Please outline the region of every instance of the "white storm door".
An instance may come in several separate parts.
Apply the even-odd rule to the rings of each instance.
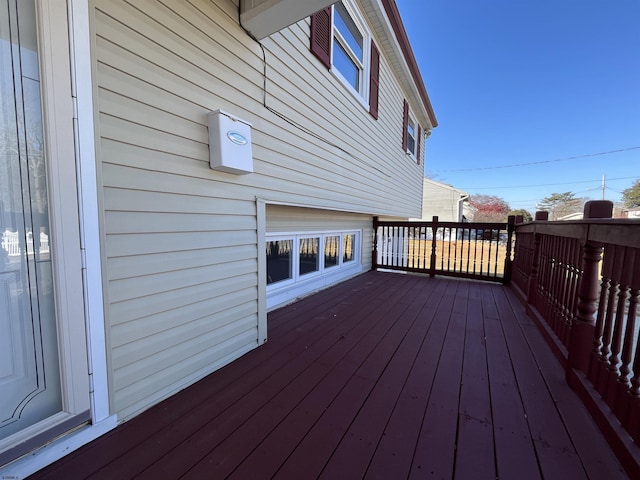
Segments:
[[[2,100],[0,119],[1,150],[0,173],[0,230],[2,234],[2,248],[0,264],[0,405],[0,439],[8,436],[62,410],[52,273],[50,255],[47,189],[44,153],[34,2],[4,2],[0,17],[0,85]]]
[[[57,1],[55,16],[37,11],[54,5],[33,0],[0,0],[0,237],[0,446],[0,465],[21,455],[89,418],[88,369],[82,291],[82,275],[79,266],[78,221],[73,132],[71,109],[58,108],[64,98],[71,104],[70,82],[66,81],[70,71],[68,43],[66,48],[53,48],[50,42],[54,22],[58,20],[57,35],[68,42],[66,3]],[[39,57],[42,43],[48,47],[46,61]],[[64,170],[65,188],[60,188],[60,176]],[[68,366],[75,363],[78,375]]]

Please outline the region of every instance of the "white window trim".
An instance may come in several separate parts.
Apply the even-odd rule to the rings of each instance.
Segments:
[[[369,109],[370,86],[368,81],[370,76],[371,46],[372,36],[362,16],[353,4],[351,0],[343,0],[342,3],[356,25],[363,37],[363,50],[362,69],[360,73],[360,91],[356,90],[350,83],[333,64],[334,54],[334,44],[333,40],[334,36],[338,36],[342,44],[347,47],[346,51],[352,59],[351,50],[347,43],[335,26],[335,5],[332,5],[331,46],[331,51],[330,55],[331,61],[331,72],[363,106],[364,108]],[[355,63],[362,63],[358,61]]]
[[[292,267],[292,278],[266,285],[266,308],[269,310],[292,300],[302,295],[312,292],[361,272],[362,268],[362,230],[348,230],[309,231],[301,232],[272,232],[265,234],[265,242],[279,240],[293,240],[292,258],[294,263]],[[299,274],[299,243],[302,238],[320,238],[319,253],[319,270],[302,275]],[[325,237],[340,236],[340,246],[338,264],[325,268],[324,259]],[[346,235],[355,235],[355,250],[352,261],[343,262],[344,252],[344,239]]]
[[[296,232],[278,233],[270,233],[265,235],[265,242],[273,241],[292,240],[293,245],[292,252],[292,258],[294,263],[292,269],[292,278],[272,283],[267,285],[267,292],[285,286],[310,278],[324,274],[327,270],[334,271],[340,268],[350,267],[352,264],[361,265],[361,246],[362,232],[359,230],[345,230],[343,231]],[[311,272],[304,274],[300,274],[299,260],[300,248],[300,239],[319,238],[319,267],[317,271]],[[324,261],[325,238],[335,236],[340,236],[340,245],[338,264],[325,268]],[[352,234],[356,234],[355,245],[354,260],[344,262],[344,236]]]

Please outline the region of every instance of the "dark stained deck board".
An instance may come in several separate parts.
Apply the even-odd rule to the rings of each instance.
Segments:
[[[481,295],[482,283],[472,283],[469,289],[463,360],[462,380],[461,384],[458,426],[457,451],[454,477],[462,479],[475,477],[480,478],[496,478],[494,457],[495,458],[492,420],[487,367],[487,356]]]
[[[369,353],[371,346],[366,345],[366,342],[360,342],[357,347],[352,349],[348,356],[337,365],[331,377],[325,377],[318,388],[314,389],[269,436],[245,461],[234,474],[232,478],[247,478],[251,473],[259,470],[265,472],[266,477],[275,474],[300,441],[313,426],[364,360]],[[371,332],[377,337],[379,333]]]
[[[158,478],[380,478],[625,478],[624,473],[576,395],[562,381],[563,371],[511,291],[499,285],[462,280],[371,272],[269,314],[269,342],[40,472],[34,478]]]
[[[558,476],[560,478],[581,478],[586,476],[582,462],[577,454],[553,399],[548,390],[545,380],[540,371],[535,358],[532,354],[516,317],[511,308],[505,310],[498,308],[502,320],[505,336],[514,368],[517,373],[518,386],[536,450],[541,471],[544,477]],[[507,307],[500,299],[500,306]]]
[[[449,323],[428,402],[426,407],[409,474],[409,478],[421,479],[426,478],[452,478],[454,469],[459,407],[459,399],[463,357],[463,349],[466,321],[466,296],[468,292],[468,282],[461,282],[456,285],[456,297],[464,299],[464,302],[454,302],[449,318]]]
[[[581,408],[575,408],[575,393],[567,389],[563,371],[558,360],[555,356],[538,355],[536,359],[538,365],[565,425],[572,442],[590,478],[603,478],[614,479],[627,477],[621,466],[617,471],[611,469],[611,465],[617,462],[613,453],[586,410]],[[502,292],[496,291],[496,303],[508,308],[503,302],[508,302],[515,313],[526,340],[531,349],[535,351],[547,347],[544,338],[540,335],[537,327],[531,319],[525,315],[524,306],[514,298],[505,296]]]
[[[409,304],[400,301],[393,315],[394,319],[384,336],[370,343],[366,357],[323,414],[320,421],[316,422],[277,473],[275,478],[317,478],[322,472],[327,462],[366,400],[370,398],[370,394],[407,332],[414,319],[405,313]]]
[[[324,469],[320,478],[333,479],[343,476],[347,478],[363,478],[372,457],[388,423],[383,421],[371,422],[371,418],[389,419],[397,403],[401,392],[405,385],[411,369],[423,344],[423,340],[428,332],[434,319],[435,310],[429,316],[424,308],[424,303],[430,299],[427,291],[422,291],[404,314],[409,328],[404,334],[402,341],[377,380],[366,401],[349,427]],[[434,292],[434,304],[438,299],[438,292]]]
[[[494,440],[496,455],[496,468],[498,478],[540,479],[541,475],[539,471],[536,453],[516,379],[502,327],[491,289],[485,287],[482,292],[483,315],[486,337],[487,364],[491,397]]]
[[[442,296],[442,301],[432,305],[427,315],[432,315],[440,321],[433,320],[423,342],[393,411],[371,461],[365,479],[381,479],[406,478],[410,470],[416,444],[429,398],[448,325],[454,299],[453,295]],[[442,295],[439,291],[446,285],[442,282],[437,288],[435,294]],[[455,284],[451,284],[446,287],[455,291]]]

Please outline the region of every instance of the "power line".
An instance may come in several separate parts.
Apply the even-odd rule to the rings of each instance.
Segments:
[[[640,146],[635,146],[622,149],[608,151],[561,158],[551,160],[514,164],[496,166],[461,169],[444,169],[446,170],[435,169],[439,172],[461,172],[476,171],[509,168],[545,164],[563,161],[586,158],[619,153],[640,149]]]
[[[548,186],[571,185],[577,184],[592,183],[597,181],[599,182],[602,180],[598,179],[599,180],[576,181],[572,182],[554,183],[543,184],[521,185],[514,186],[514,185],[505,186],[483,187],[465,187],[464,190],[478,190],[501,189],[520,188],[541,187]],[[619,177],[607,179],[607,181],[624,180],[637,178],[637,175],[632,177]]]

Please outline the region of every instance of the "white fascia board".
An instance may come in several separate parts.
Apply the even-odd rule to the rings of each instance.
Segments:
[[[387,60],[391,63],[394,71],[398,76],[402,86],[407,94],[409,103],[412,110],[418,118],[420,124],[425,128],[432,128],[430,117],[425,107],[422,99],[417,89],[410,69],[381,0],[371,0],[366,3],[369,15],[374,16],[377,22],[373,22],[374,30],[379,39],[386,40],[382,42],[382,47],[385,51]]]

